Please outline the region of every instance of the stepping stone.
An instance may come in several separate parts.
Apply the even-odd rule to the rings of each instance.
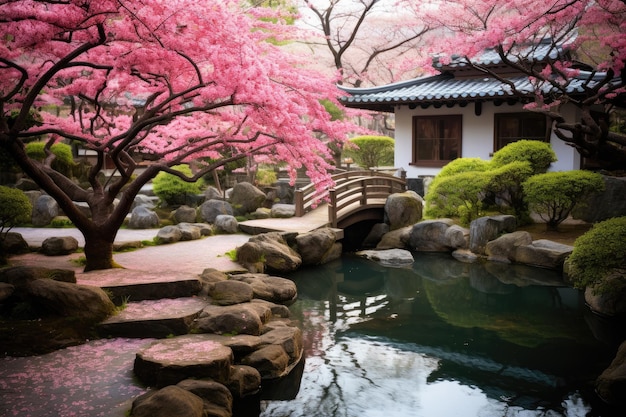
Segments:
[[[187,334],[193,321],[207,305],[206,301],[192,297],[171,299],[149,300],[129,303],[122,311],[102,322],[98,326],[98,332],[103,337],[156,338],[162,338],[172,335],[178,335]]]
[[[229,381],[231,369],[233,362],[233,353],[231,349],[212,339],[209,335],[198,334],[180,336],[156,341],[137,353],[134,364],[135,375],[146,385],[154,387],[162,387],[175,384],[188,378],[209,379],[225,384]]]

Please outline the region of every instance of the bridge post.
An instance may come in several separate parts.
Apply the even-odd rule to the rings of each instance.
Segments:
[[[333,228],[337,228],[337,214],[336,210],[337,204],[337,192],[334,188],[329,190],[329,195],[328,212],[329,222]]]
[[[300,188],[295,191],[294,197],[295,207],[295,217],[301,217],[305,214],[304,211],[304,197],[303,192]]]

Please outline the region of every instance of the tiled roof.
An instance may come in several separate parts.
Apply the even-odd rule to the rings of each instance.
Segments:
[[[339,87],[349,95],[340,97],[340,101],[347,107],[392,112],[395,105],[402,104],[432,105],[453,104],[476,101],[488,101],[500,99],[507,100],[519,100],[521,92],[531,97],[534,91],[534,87],[527,76],[510,77],[506,79],[514,85],[517,92],[514,94],[510,86],[494,78],[487,77],[477,78],[457,78],[447,73],[429,77],[424,77],[373,88],[353,88]],[[583,86],[589,83],[588,79],[589,73],[582,73],[576,80],[572,80],[567,87],[568,93],[573,94],[584,91]]]

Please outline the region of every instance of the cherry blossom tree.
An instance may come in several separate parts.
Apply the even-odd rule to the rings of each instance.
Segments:
[[[443,63],[455,60],[483,72],[487,76],[503,79],[484,65],[471,61],[487,49],[495,50],[504,64],[514,70],[528,75],[532,81],[533,91],[521,91],[510,85],[516,95],[535,98],[527,105],[527,109],[545,113],[553,119],[556,136],[577,149],[581,155],[596,161],[602,168],[624,168],[626,164],[626,135],[609,130],[607,116],[615,106],[625,107],[624,83],[626,55],[626,2],[621,0],[433,0],[413,3],[417,13],[434,28],[428,50]],[[561,111],[566,102],[577,106],[581,116],[580,122],[573,123],[566,120]],[[534,58],[536,45],[548,49],[549,63],[540,65]],[[597,110],[604,114],[596,117]]]
[[[274,11],[256,7],[242,9],[237,1],[107,0],[7,0],[0,3],[0,147],[14,158],[24,172],[54,199],[85,237],[86,270],[113,268],[112,243],[139,190],[162,170],[191,182],[229,162],[252,155],[276,162],[288,162],[294,180],[296,169],[304,167],[312,181],[320,187],[329,186],[330,155],[327,146],[317,138],[321,134],[330,141],[344,141],[351,126],[339,120],[332,120],[320,101],[333,100],[339,95],[331,79],[311,71],[309,61],[281,50],[280,42],[290,40],[291,30]],[[54,157],[49,146],[64,139],[96,154],[97,160],[88,173],[89,187],[82,187],[50,167]],[[24,144],[37,138],[47,140],[48,158],[42,163],[27,157]],[[194,176],[186,176],[171,167],[196,160]],[[104,181],[98,180],[106,163],[113,165],[115,173]],[[88,203],[90,216],[78,209],[76,202]],[[151,161],[140,170],[140,161]]]
[[[300,21],[316,30],[321,36],[307,41],[318,50],[330,55],[329,65],[340,72],[342,83],[357,87],[363,84],[377,84],[396,81],[402,78],[408,73],[415,76],[415,67],[404,67],[398,64],[405,61],[402,57],[417,55],[417,46],[429,29],[428,25],[416,23],[410,1],[404,0],[299,0],[301,15]]]

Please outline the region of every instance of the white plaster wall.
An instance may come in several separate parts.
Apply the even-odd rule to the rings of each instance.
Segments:
[[[437,109],[432,106],[426,109],[418,108],[412,110],[407,106],[397,106],[395,113],[396,124],[394,166],[404,169],[407,173],[407,178],[416,178],[422,176],[435,176],[441,168],[411,166],[412,152],[412,117],[416,115],[428,116],[433,115],[452,115],[461,114],[463,118],[463,140],[461,153],[462,157],[476,157],[487,160],[491,159],[494,143],[494,114],[499,113],[508,113],[522,111],[524,107],[520,104],[496,106],[492,103],[483,103],[481,115],[476,117],[474,104],[470,104],[465,107],[456,106],[452,108],[444,107]],[[580,158],[575,150],[552,134],[551,144],[558,157],[558,162],[552,165],[551,170],[563,170],[580,169]],[[568,120],[574,120],[575,112],[571,109],[564,114]]]

